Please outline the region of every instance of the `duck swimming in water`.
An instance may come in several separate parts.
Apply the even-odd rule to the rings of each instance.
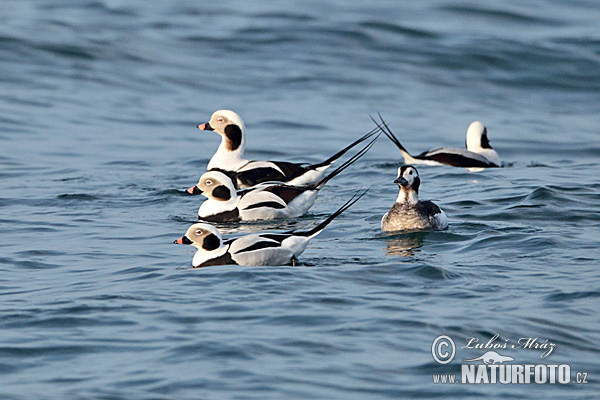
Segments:
[[[246,135],[244,122],[238,114],[229,110],[220,110],[213,113],[209,122],[198,125],[198,129],[205,131],[213,131],[222,136],[221,143],[209,162],[207,171],[219,171],[230,177],[234,184],[236,189],[245,189],[264,182],[280,182],[292,185],[303,185],[316,183],[323,177],[327,169],[350,149],[378,133],[379,128],[374,129],[347,146],[329,158],[319,163],[313,164],[278,161],[252,161],[243,158],[246,145]]]
[[[466,149],[450,148],[437,148],[427,151],[415,156],[411,155],[400,142],[380,116],[381,122],[373,120],[378,127],[383,130],[390,140],[397,146],[400,151],[405,163],[411,164],[432,165],[447,165],[456,167],[473,168],[492,168],[501,166],[500,158],[497,153],[490,144],[487,134],[487,129],[481,122],[477,121],[472,122],[468,127],[465,141]]]
[[[202,194],[207,198],[198,211],[199,220],[213,222],[263,220],[298,217],[305,214],[315,202],[321,188],[330,180],[339,174],[363,156],[373,145],[378,135],[352,157],[315,184],[298,186],[281,183],[263,183],[244,190],[236,190],[232,181],[228,176],[218,171],[210,171],[203,174],[196,186],[190,188],[186,191],[191,194]]]
[[[245,235],[227,240],[223,240],[218,229],[208,223],[197,223],[189,227],[185,235],[174,241],[174,243],[191,245],[198,249],[191,263],[194,268],[219,265],[268,266],[285,265],[289,264],[296,265],[298,257],[306,248],[310,240],[322,232],[325,227],[362,197],[367,191],[357,193],[336,211],[314,228],[305,231],[265,232]]]
[[[395,231],[418,230],[429,229],[442,230],[448,228],[448,220],[445,213],[434,203],[430,201],[420,201],[418,198],[418,193],[421,181],[417,169],[410,165],[403,165],[398,170],[398,178],[393,182],[399,185],[399,193],[396,201],[390,210],[383,217],[381,221],[381,227],[383,231]]]

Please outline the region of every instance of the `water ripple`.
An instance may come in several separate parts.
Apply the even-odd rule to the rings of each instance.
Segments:
[[[79,2],[50,0],[42,2],[4,2],[0,28],[0,167],[0,273],[1,398],[111,398],[478,398],[490,396],[488,388],[431,385],[431,375],[450,373],[464,352],[449,366],[438,365],[431,357],[432,339],[444,333],[452,336],[458,344],[468,337],[545,337],[558,344],[551,360],[598,377],[597,322],[600,192],[597,138],[600,70],[597,10],[592,3],[540,0],[534,4],[450,4],[446,1],[347,3],[338,2],[236,2],[171,4],[98,0]],[[422,199],[433,199],[447,214],[451,225],[446,232],[381,233],[379,222],[398,194],[394,178],[401,159],[398,149],[382,136],[364,158],[324,186],[312,210],[301,219],[216,225],[226,238],[259,231],[305,229],[319,223],[363,185],[373,189],[310,242],[297,267],[253,267],[231,266],[191,269],[194,248],[172,244],[195,220],[202,198],[188,195],[184,190],[198,181],[220,138],[199,136],[194,126],[222,107],[240,112],[248,129],[248,158],[320,162],[374,126],[368,116],[381,112],[404,145],[416,152],[439,146],[463,146],[465,129],[476,118],[488,126],[493,145],[503,159],[503,168],[474,172],[455,168],[419,166]],[[493,392],[492,397],[561,399],[575,396],[571,387],[504,385]],[[593,399],[595,387],[581,385],[575,395]],[[514,353],[518,361],[535,362],[537,355]]]

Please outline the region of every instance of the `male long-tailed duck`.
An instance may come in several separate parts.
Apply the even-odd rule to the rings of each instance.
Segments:
[[[232,179],[236,188],[241,189],[251,187],[263,182],[282,182],[294,185],[303,185],[317,182],[322,178],[325,172],[332,164],[349,150],[377,133],[379,128],[374,129],[329,158],[322,162],[314,164],[285,162],[281,161],[251,161],[243,158],[246,142],[245,125],[240,116],[231,110],[220,110],[213,113],[209,122],[198,125],[199,130],[214,131],[222,136],[220,145],[208,164],[207,170],[214,170],[221,171]]]
[[[306,231],[268,232],[247,235],[223,241],[219,230],[207,223],[198,223],[191,226],[184,236],[174,241],[174,243],[191,245],[198,248],[192,262],[194,268],[218,265],[229,265],[234,264],[246,266],[271,266],[291,264],[295,266],[298,258],[307,246],[310,240],[316,236],[334,219],[360,199],[367,192],[363,190],[362,194],[356,194],[334,213],[314,228]]]
[[[297,186],[280,183],[265,183],[243,190],[236,190],[232,181],[228,176],[219,171],[208,171],[202,175],[197,185],[186,190],[191,194],[201,194],[208,198],[198,210],[198,216],[200,220],[212,222],[263,220],[298,217],[305,214],[315,202],[319,191],[325,184],[359,159],[372,147],[378,135],[363,148],[340,166],[316,183],[307,185]]]
[[[500,159],[497,153],[491,146],[487,134],[487,129],[481,122],[477,121],[472,122],[467,129],[466,140],[466,149],[450,148],[437,148],[427,151],[415,156],[411,155],[400,142],[380,116],[381,122],[373,120],[378,127],[383,130],[390,140],[397,146],[401,153],[405,163],[413,164],[432,165],[445,165],[468,168],[486,168],[501,167]]]

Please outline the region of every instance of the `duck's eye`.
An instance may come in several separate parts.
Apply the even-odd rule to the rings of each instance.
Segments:
[[[195,232],[195,233],[197,236],[201,236],[203,233],[204,232],[200,229],[197,229]]]
[[[409,171],[409,175],[412,175],[412,171],[413,170]]]
[[[205,182],[206,185],[208,186],[212,185],[213,182],[211,181],[213,180],[207,179]]]
[[[217,120],[218,123],[222,123],[224,122],[224,118],[222,117],[218,117]]]

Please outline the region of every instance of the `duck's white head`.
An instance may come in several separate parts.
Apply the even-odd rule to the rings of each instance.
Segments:
[[[195,193],[201,194],[213,200],[222,201],[228,201],[237,196],[237,192],[231,179],[223,173],[219,171],[209,171],[202,175],[198,183],[194,188],[189,188]]]
[[[478,121],[474,121],[469,125],[466,136],[466,146],[467,150],[474,152],[479,152],[488,149],[492,149],[487,136],[487,129],[482,123]]]
[[[228,110],[220,110],[213,113],[208,123],[198,124],[198,129],[216,132],[222,136],[222,145],[226,151],[233,152],[238,152],[242,154],[245,148],[245,126],[243,121],[239,115],[232,111]]]
[[[174,243],[191,245],[197,248],[197,249],[210,252],[219,249],[222,245],[222,239],[220,233],[216,228],[209,224],[203,223],[196,223],[189,227],[185,235],[174,241]]]
[[[394,183],[396,183],[402,188],[407,189],[411,189],[418,193],[420,185],[420,178],[419,174],[417,170],[414,166],[408,165],[402,165],[398,170],[398,176]]]
[[[403,165],[398,170],[398,174],[397,179],[393,182],[398,184],[400,190],[397,201],[395,202],[402,203],[408,202],[410,204],[414,204],[418,202],[418,193],[421,181],[418,171],[414,166],[408,165]]]

